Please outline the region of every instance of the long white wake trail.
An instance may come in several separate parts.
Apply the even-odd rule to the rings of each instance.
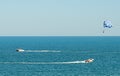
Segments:
[[[52,53],[57,52],[62,52],[58,50],[26,50],[23,52],[54,52]]]
[[[76,64],[85,63],[85,61],[72,61],[70,62],[0,62],[0,64],[34,64],[32,65],[37,64]]]

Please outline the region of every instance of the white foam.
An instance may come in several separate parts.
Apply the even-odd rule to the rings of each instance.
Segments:
[[[23,52],[60,52],[62,51],[54,50],[26,50]]]
[[[73,61],[69,62],[0,62],[0,64],[76,64],[85,63],[85,61]]]

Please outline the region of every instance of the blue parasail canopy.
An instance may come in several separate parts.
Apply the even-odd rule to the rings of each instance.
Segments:
[[[112,26],[112,25],[111,21],[107,20],[103,22],[103,27],[106,28],[111,28]]]

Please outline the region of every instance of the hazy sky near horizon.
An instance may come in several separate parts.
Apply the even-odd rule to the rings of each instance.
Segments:
[[[120,8],[119,10],[120,4],[120,0],[1,0],[0,3],[0,36],[120,36]],[[113,28],[106,30],[104,34],[102,33],[103,29],[102,25],[104,20],[106,20],[106,19],[110,20],[112,22],[113,26]]]

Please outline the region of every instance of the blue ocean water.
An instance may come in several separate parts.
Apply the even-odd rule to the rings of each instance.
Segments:
[[[4,37],[0,37],[0,76],[120,76],[120,37],[118,36],[114,37],[110,36],[105,37],[99,36],[82,36],[57,36],[58,37],[52,36],[34,36],[36,37],[28,36],[29,37],[23,36],[17,36],[19,37],[11,36],[2,36]],[[68,64],[64,64],[64,62],[68,62],[81,61],[89,58],[93,58],[94,60],[94,62],[86,64],[87,63],[82,63],[74,64],[76,63],[71,64],[67,63]],[[21,48],[25,50],[24,52],[16,52],[17,47],[18,48]]]

